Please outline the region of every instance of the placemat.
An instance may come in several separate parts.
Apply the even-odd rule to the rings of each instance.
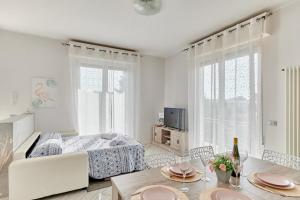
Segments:
[[[175,188],[163,185],[149,185],[151,186],[146,186],[137,190],[137,191],[132,194],[137,194],[133,196],[132,195],[131,200],[141,200],[140,193],[147,189],[148,189],[155,187],[159,187],[157,186],[162,187],[168,189],[169,189],[175,193],[177,195],[178,199],[179,200],[189,200],[187,196],[182,192],[178,190]]]
[[[265,185],[261,185],[256,182],[254,176],[255,173],[253,173],[248,176],[248,181],[254,185],[255,186],[266,191],[283,196],[288,197],[300,197],[300,187],[299,185],[295,185],[295,188],[290,190],[286,190],[276,189]]]
[[[161,168],[161,174],[168,179],[174,181],[178,182],[182,182],[189,183],[198,181],[203,177],[203,173],[198,171],[196,171],[196,175],[195,176],[186,178],[183,181],[183,178],[175,176],[170,174],[168,167],[167,168],[166,166]]]

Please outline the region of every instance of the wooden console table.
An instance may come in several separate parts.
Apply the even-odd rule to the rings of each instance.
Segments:
[[[187,132],[162,126],[157,125],[153,125],[153,143],[158,145],[163,148],[170,150],[181,156],[185,155],[188,151],[188,137]]]

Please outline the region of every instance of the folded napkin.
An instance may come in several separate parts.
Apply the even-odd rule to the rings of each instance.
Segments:
[[[127,144],[127,140],[129,140],[127,138],[122,136],[119,136],[115,138],[111,141],[110,141],[109,145],[112,146],[124,145]]]
[[[101,137],[102,139],[111,140],[116,137],[117,137],[117,134],[115,133],[104,133],[100,135],[102,136]]]

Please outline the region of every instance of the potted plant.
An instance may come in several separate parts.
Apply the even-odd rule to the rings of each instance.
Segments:
[[[226,155],[219,155],[213,160],[211,160],[210,165],[210,169],[212,172],[215,171],[217,176],[218,181],[222,182],[223,183],[229,183],[229,180],[233,170],[233,165],[232,161],[230,157]]]

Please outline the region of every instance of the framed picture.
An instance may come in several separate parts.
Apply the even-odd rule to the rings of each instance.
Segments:
[[[41,108],[52,107],[56,107],[57,103],[57,83],[55,79],[51,78],[33,78],[32,81],[32,106],[35,108]]]

